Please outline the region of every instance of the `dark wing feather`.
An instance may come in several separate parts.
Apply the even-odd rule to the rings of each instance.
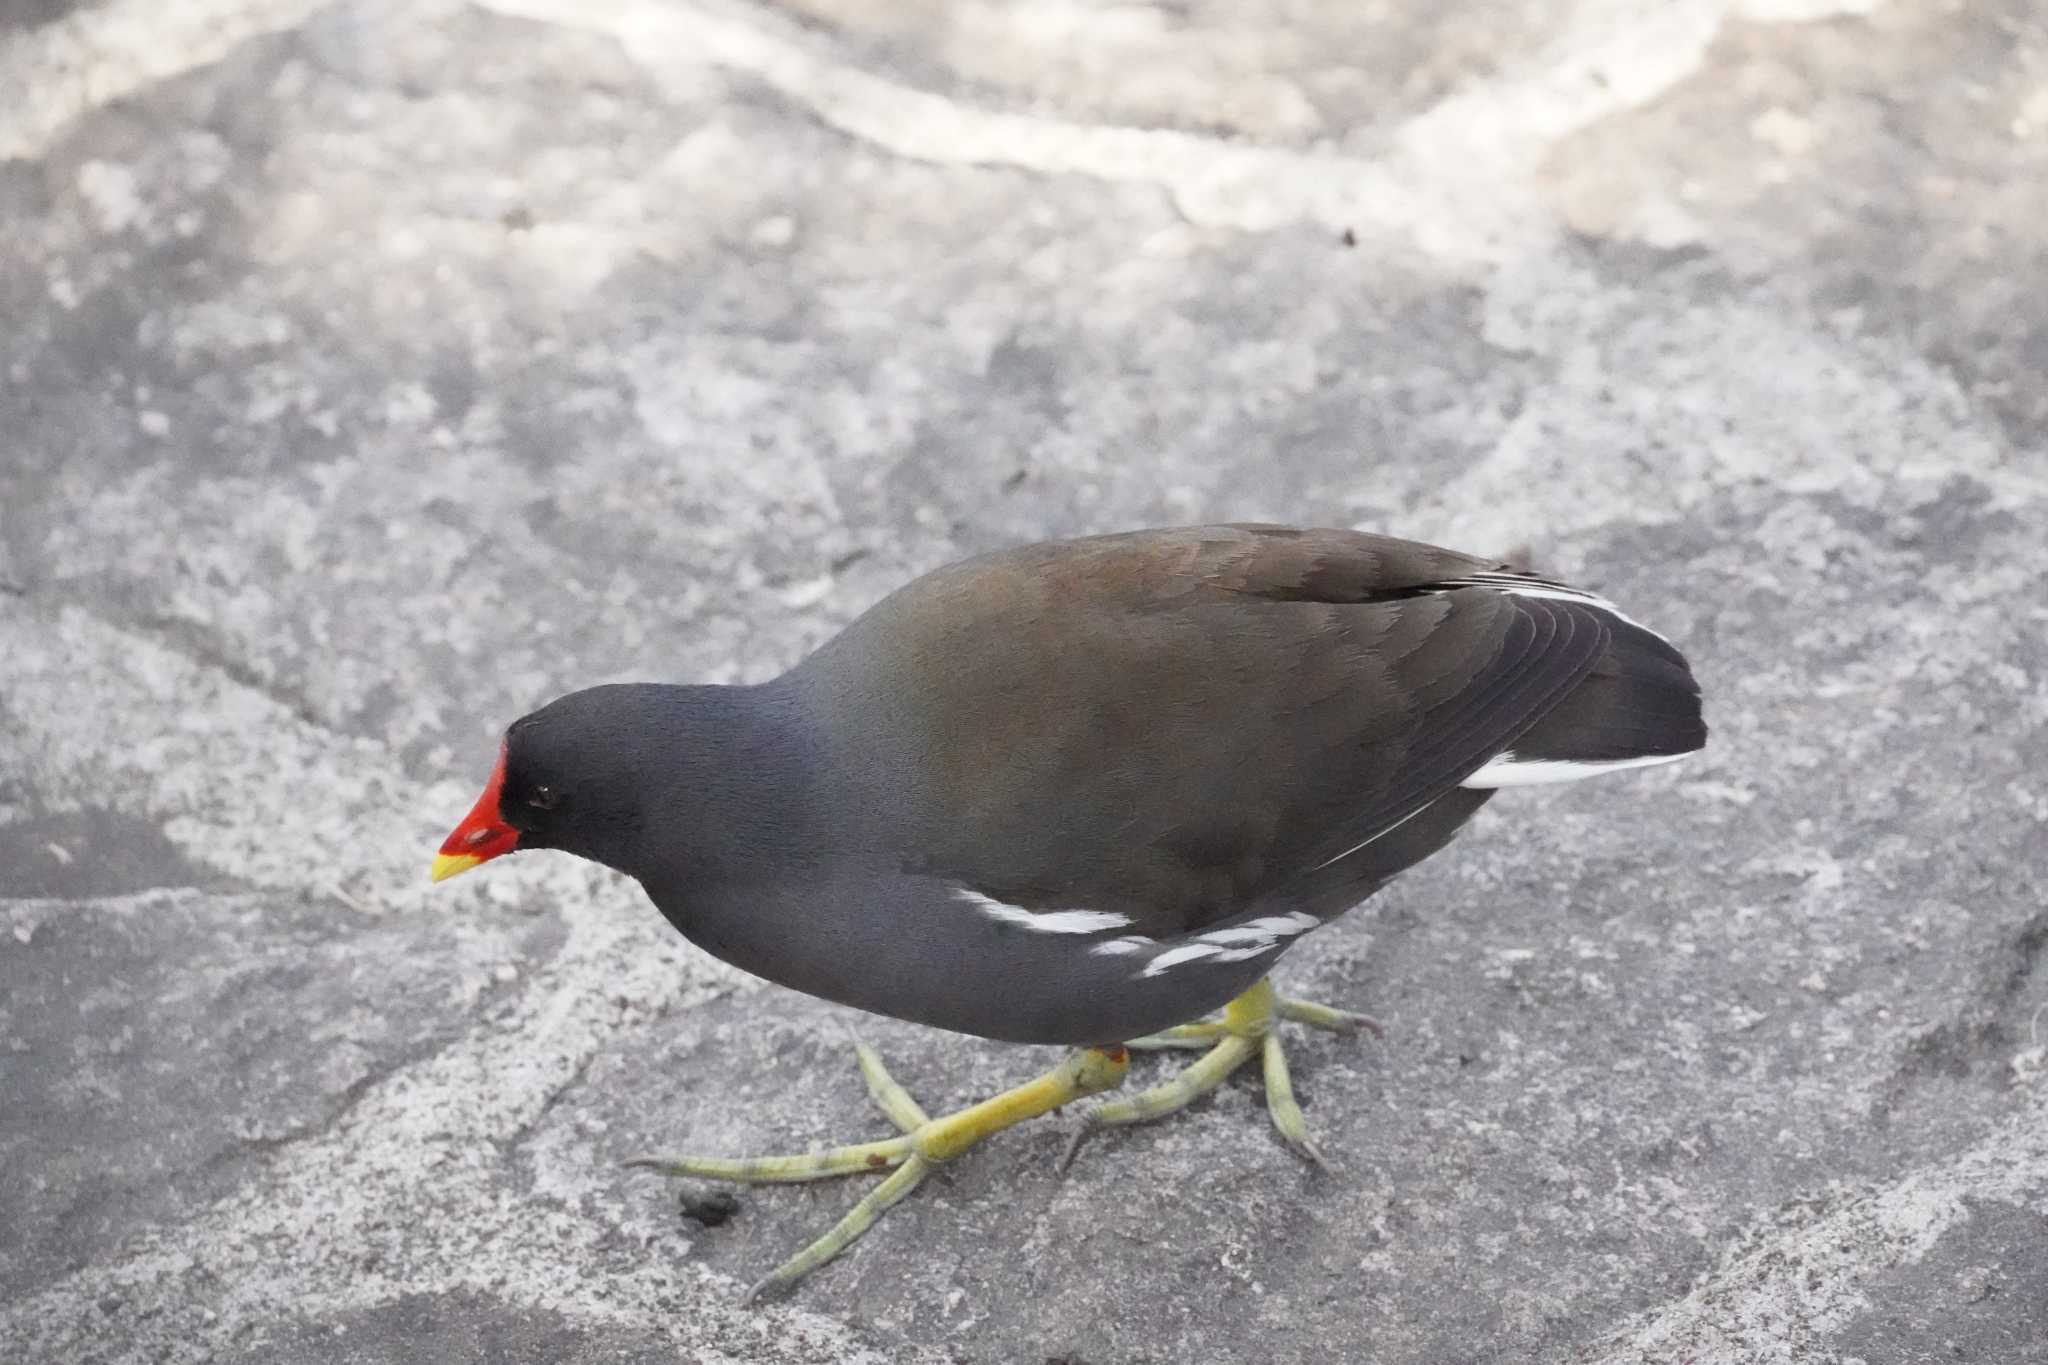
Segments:
[[[823,709],[864,718],[860,733],[833,735],[838,771],[865,775],[844,807],[887,814],[865,833],[882,854],[1022,908],[1113,910],[1153,937],[1187,932],[1244,912],[1441,797],[1531,726],[1588,671],[1608,637],[1596,612],[1482,588],[1439,591],[1434,586],[1498,566],[1434,547],[1352,532],[1233,526],[1097,537],[987,556],[932,574],[886,600],[803,667],[814,687],[857,691],[862,704]]]

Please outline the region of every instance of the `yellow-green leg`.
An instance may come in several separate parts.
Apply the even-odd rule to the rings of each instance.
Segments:
[[[806,1155],[731,1160],[688,1156],[634,1158],[625,1164],[669,1174],[750,1183],[801,1182],[851,1174],[891,1172],[829,1231],[747,1290],[746,1301],[789,1286],[851,1245],[885,1212],[910,1194],[937,1165],[951,1160],[994,1133],[1121,1083],[1129,1063],[1123,1047],[1090,1048],[1072,1054],[1046,1074],[987,1101],[933,1120],[890,1075],[873,1050],[857,1042],[856,1054],[871,1097],[904,1135]]]
[[[1204,1055],[1163,1084],[1099,1106],[1085,1114],[1060,1163],[1063,1170],[1089,1136],[1101,1128],[1149,1122],[1179,1111],[1220,1086],[1241,1066],[1255,1056],[1261,1057],[1269,1114],[1276,1129],[1291,1148],[1320,1167],[1327,1164],[1309,1136],[1305,1119],[1296,1100],[1277,1024],[1284,1019],[1331,1032],[1354,1033],[1362,1029],[1379,1034],[1379,1025],[1368,1017],[1307,1002],[1280,998],[1266,977],[1227,1004],[1222,1019],[1197,1021],[1131,1041],[1127,1046],[1147,1049],[1206,1048]]]

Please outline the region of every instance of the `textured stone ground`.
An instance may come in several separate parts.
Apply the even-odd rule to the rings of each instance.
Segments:
[[[2031,1],[1605,0],[1406,4],[625,0],[11,0],[0,14],[0,998],[0,1360],[28,1362],[735,1361],[2040,1362],[2048,1321],[2048,14]],[[784,1305],[746,1312],[733,1294],[847,1205],[845,1186],[755,1193],[717,1230],[681,1220],[672,1189],[614,1164],[644,1147],[743,1151],[875,1134],[835,1010],[735,976],[675,939],[626,883],[563,859],[524,858],[430,893],[425,858],[475,794],[503,722],[557,691],[611,677],[754,679],[786,665],[903,578],[969,551],[1046,535],[1227,516],[1367,526],[1533,559],[1606,590],[1686,645],[1709,692],[1714,746],[1687,766],[1498,800],[1453,850],[1287,960],[1289,988],[1377,1012],[1385,1043],[1299,1042],[1297,1080],[1337,1171],[1315,1178],[1276,1145],[1246,1084],[1173,1124],[1096,1143],[1063,1181],[1053,1120],[976,1153]],[[1032,1071],[1043,1054],[864,1023],[928,1106],[965,1102]]]

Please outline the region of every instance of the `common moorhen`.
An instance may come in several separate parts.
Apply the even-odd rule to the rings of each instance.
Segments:
[[[513,723],[483,795],[434,859],[436,881],[516,849],[559,848],[633,875],[676,929],[717,957],[782,985],[866,1010],[995,1039],[1079,1048],[1045,1076],[970,1108],[931,1120],[863,1046],[857,1052],[872,1095],[904,1135],[811,1155],[733,1161],[681,1156],[636,1162],[665,1172],[760,1183],[892,1171],[839,1224],[748,1292],[786,1285],[842,1250],[941,1162],[1002,1128],[1121,1083],[1129,1044],[1204,1047],[1207,1053],[1170,1082],[1090,1112],[1080,1133],[1177,1111],[1259,1055],[1273,1123],[1294,1149],[1317,1158],[1289,1083],[1278,1020],[1349,1032],[1365,1017],[1276,996],[1266,974],[1284,951],[1441,847],[1499,787],[1567,780],[1677,759],[1705,743],[1698,688],[1678,650],[1598,596],[1485,558],[1354,531],[1235,525],[1147,531],[1031,545],[940,568],[893,593],[780,678],[749,686],[609,685],[572,693]]]

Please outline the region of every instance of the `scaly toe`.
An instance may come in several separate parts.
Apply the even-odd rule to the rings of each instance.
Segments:
[[[1141,1050],[1206,1049],[1226,1034],[1222,1020],[1203,1019],[1176,1026],[1157,1033],[1128,1040],[1125,1046]]]
[[[1376,1019],[1368,1015],[1334,1008],[1299,999],[1283,999],[1278,1002],[1277,1013],[1283,1019],[1321,1030],[1346,1035],[1367,1032],[1377,1038],[1384,1037],[1384,1028]]]
[[[858,1063],[872,1100],[899,1129],[907,1135],[932,1122],[930,1116],[891,1075],[877,1052],[856,1037],[854,1043]]]
[[[632,1157],[622,1164],[630,1168],[652,1170],[671,1177],[692,1177],[746,1184],[803,1182],[864,1173],[880,1173],[903,1165],[916,1150],[908,1137],[903,1137],[836,1148],[813,1154],[732,1159],[688,1155]]]
[[[1320,1169],[1328,1169],[1329,1162],[1310,1136],[1305,1118],[1294,1094],[1279,1027],[1281,1019],[1337,1034],[1380,1033],[1379,1023],[1368,1016],[1305,1001],[1278,997],[1268,979],[1262,979],[1228,1004],[1222,1018],[1198,1020],[1131,1041],[1128,1046],[1154,1048],[1207,1047],[1205,1054],[1161,1084],[1095,1108],[1084,1114],[1059,1160],[1058,1169],[1064,1173],[1088,1139],[1103,1128],[1148,1122],[1178,1111],[1214,1090],[1253,1055],[1260,1055],[1269,1113],[1276,1132],[1288,1148]]]
[[[1328,1163],[1310,1137],[1304,1115],[1294,1095],[1290,1072],[1279,1036],[1275,1033],[1267,1035],[1262,1044],[1263,1077],[1269,1114],[1274,1127],[1287,1146],[1319,1169],[1328,1170]]]
[[[834,1227],[744,1291],[741,1301],[749,1306],[764,1297],[784,1291],[815,1269],[836,1257],[867,1231],[886,1212],[913,1192],[927,1175],[932,1167],[922,1156],[915,1156],[866,1194]]]

